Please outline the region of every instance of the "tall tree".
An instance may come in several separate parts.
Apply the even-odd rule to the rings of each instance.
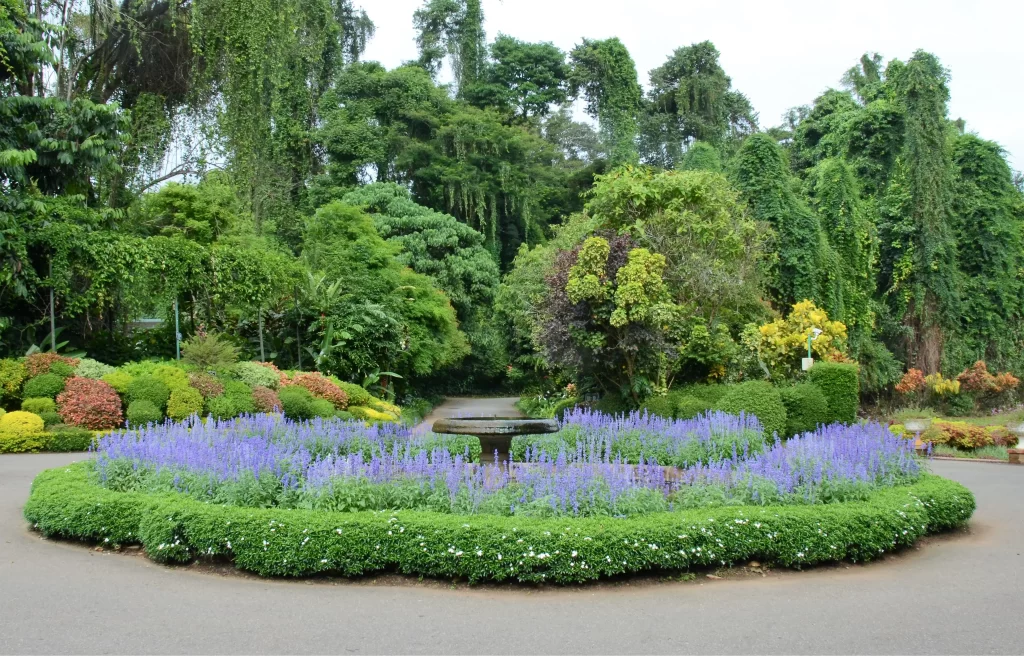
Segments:
[[[513,120],[524,122],[533,117],[542,117],[547,115],[553,105],[562,105],[566,99],[568,70],[565,53],[550,43],[526,43],[500,33],[490,48],[492,61],[486,66],[482,80],[467,91],[466,96],[472,102],[480,106],[490,106],[510,114]]]
[[[582,93],[587,102],[587,112],[597,120],[608,147],[610,161],[613,165],[636,162],[638,158],[636,139],[638,130],[637,119],[641,104],[642,92],[638,79],[635,64],[627,49],[617,37],[604,40],[594,40],[586,39],[571,52],[572,70],[569,78],[574,96]]]
[[[908,330],[906,345],[910,363],[929,373],[940,369],[946,331],[953,326],[960,310],[959,273],[956,262],[956,245],[953,232],[952,194],[953,190],[952,164],[947,140],[949,127],[947,119],[948,74],[933,55],[918,50],[895,79],[895,87],[905,107],[905,133],[902,157],[905,179],[905,201],[898,210],[890,203],[889,227],[904,239],[904,250],[912,256],[912,269],[894,282],[889,291],[895,317],[900,317]]]
[[[651,120],[650,125],[657,126],[660,133],[656,139],[658,146],[649,153],[652,162],[670,168],[675,167],[687,147],[697,140],[719,145],[729,135],[744,135],[757,128],[757,116],[747,98],[741,93],[732,89],[732,83],[719,62],[719,52],[709,40],[677,49],[664,64],[650,72],[651,90],[649,94]]]
[[[449,58],[456,89],[460,96],[482,79],[487,62],[486,34],[483,27],[484,17],[481,0],[426,0],[424,5],[414,13],[414,24],[417,31],[417,42],[420,52],[420,63],[433,77],[437,75],[445,58]]]

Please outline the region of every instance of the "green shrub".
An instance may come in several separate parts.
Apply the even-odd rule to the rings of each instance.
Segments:
[[[976,398],[972,393],[962,392],[959,394],[952,395],[945,400],[946,412],[949,416],[956,417],[962,417],[974,414],[976,407]]]
[[[314,398],[309,406],[314,417],[318,417],[326,419],[334,417],[337,411],[332,403],[325,399],[318,399]]]
[[[238,361],[238,348],[215,332],[200,332],[186,340],[182,345],[181,352],[183,360],[203,370],[218,369],[228,367]]]
[[[350,421],[355,419],[354,415],[347,411],[338,410],[334,412],[336,418],[344,421]]]
[[[976,509],[972,493],[961,484],[926,474],[915,484],[874,491],[865,501],[805,506],[729,506],[657,513],[619,520],[446,515],[428,512],[335,512],[243,507],[205,503],[180,494],[155,495],[107,490],[94,481],[91,461],[45,471],[35,481],[23,515],[45,535],[116,545],[141,544],[152,559],[164,563],[188,562],[198,557],[230,559],[236,567],[265,576],[363,575],[394,570],[417,576],[571,584],[640,572],[675,571],[755,561],[798,568],[827,562],[872,560],[887,552],[912,545],[920,537],[964,524]]]
[[[352,406],[350,405],[347,410],[351,415],[358,419],[371,422],[395,422],[396,418],[392,414],[380,411],[373,408],[361,406]]]
[[[126,392],[127,401],[131,404],[137,401],[147,401],[160,411],[161,416],[170,398],[171,390],[164,382],[152,375],[146,375],[133,380],[129,385]]]
[[[559,400],[553,407],[553,417],[561,422],[564,419],[565,415],[571,412],[579,403],[579,399],[573,398]]]
[[[811,367],[809,374],[810,381],[819,387],[823,393],[828,403],[829,415],[827,423],[839,422],[846,424],[852,424],[856,422],[859,405],[859,375],[857,365],[840,363],[818,362]]]
[[[65,383],[65,379],[57,374],[49,373],[45,373],[30,379],[25,383],[23,390],[23,398],[49,398],[54,399],[64,389]]]
[[[223,395],[209,400],[207,403],[207,410],[210,415],[217,419],[222,420],[232,419],[240,414],[237,409],[237,405],[231,397]]]
[[[245,383],[235,380],[228,380],[224,382],[224,391],[222,396],[230,399],[234,406],[235,410],[234,416],[254,413],[256,409],[252,391]]]
[[[27,377],[27,370],[25,366],[22,362],[11,359],[0,359],[0,403],[11,400],[21,398],[21,391],[22,385]]]
[[[151,423],[157,423],[163,420],[163,412],[151,401],[144,399],[138,399],[129,404],[126,416],[129,426],[134,428],[143,427]]]
[[[95,440],[94,433],[89,429],[61,425],[55,427],[49,432],[45,434],[44,450],[52,452],[70,452],[87,451]]]
[[[0,418],[0,435],[9,436],[34,436],[42,433],[44,428],[44,421],[36,414],[24,411],[13,411],[6,414]]]
[[[715,404],[715,409],[732,414],[743,412],[757,416],[764,428],[766,437],[776,434],[780,436],[784,435],[787,424],[787,412],[778,390],[766,381],[751,381],[729,386],[729,391]]]
[[[117,370],[113,367],[105,364],[93,359],[87,358],[82,358],[74,371],[76,376],[98,380],[109,374]]]
[[[704,414],[712,410],[713,406],[708,401],[687,395],[685,395],[675,399],[674,409],[675,417],[682,420],[691,419]]]
[[[49,373],[59,376],[62,378],[69,378],[75,375],[75,368],[66,362],[62,361],[56,361],[50,366]]]
[[[785,436],[788,437],[815,430],[819,424],[827,423],[829,416],[828,403],[821,389],[812,383],[804,383],[790,387],[780,388],[779,392],[787,412],[787,425]]]
[[[330,380],[336,384],[348,397],[348,403],[352,405],[363,406],[369,406],[373,397],[367,390],[356,384],[342,381],[331,375]]]
[[[184,389],[189,387],[189,376],[184,370],[175,366],[167,365],[156,366],[151,375],[162,382],[172,391]]]
[[[263,387],[271,389],[278,389],[280,382],[280,376],[272,370],[256,362],[248,361],[243,361],[234,365],[231,372],[237,379],[245,384],[250,388]]]
[[[190,387],[185,388],[172,391],[167,406],[167,413],[168,417],[174,420],[182,420],[194,415],[201,415],[203,410],[204,403],[204,399],[199,391]]]
[[[312,408],[313,396],[309,391],[304,388],[296,386],[285,386],[279,391],[278,395],[283,412],[287,418],[298,421],[311,419],[315,416]]]
[[[118,370],[104,375],[99,379],[108,384],[116,390],[120,395],[126,395],[128,388],[134,379],[131,375],[123,371]]]
[[[54,411],[48,411],[37,413],[44,422],[44,426],[48,428],[55,425],[62,424],[63,420],[58,412]]]
[[[603,397],[592,405],[592,410],[611,415],[618,415],[630,412],[632,409],[627,401],[621,396],[617,394],[608,394]]]
[[[44,397],[33,397],[24,399],[21,404],[21,409],[24,411],[39,414],[46,412],[56,412],[57,408],[56,402],[52,398]]]
[[[730,386],[723,384],[690,384],[670,391],[670,395],[677,394],[681,397],[687,396],[701,400],[713,407],[729,390]]]
[[[648,398],[638,409],[641,413],[645,412],[650,415],[670,419],[675,418],[675,408],[672,399],[667,396],[661,395],[656,395]]]

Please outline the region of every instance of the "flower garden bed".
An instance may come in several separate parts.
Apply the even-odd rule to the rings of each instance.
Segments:
[[[793,567],[843,560],[863,561],[967,521],[975,508],[972,494],[961,485],[924,473],[909,444],[878,424],[827,427],[781,444],[765,443],[757,419],[714,414],[688,421],[573,413],[549,443],[524,445],[523,461],[485,466],[474,463],[480,453],[474,438],[437,435],[415,436],[405,427],[335,420],[294,422],[269,414],[227,421],[187,422],[112,433],[98,438],[96,460],[43,472],[35,482],[24,514],[43,534],[113,545],[141,544],[157,562],[184,562],[200,558],[227,559],[240,569],[273,576],[358,575],[384,571],[435,577],[568,583],[652,570],[679,570],[755,560]]]

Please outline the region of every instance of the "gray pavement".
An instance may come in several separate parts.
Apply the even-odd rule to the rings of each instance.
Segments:
[[[969,531],[926,541],[921,547],[870,565],[828,567],[802,572],[771,572],[767,577],[738,575],[684,582],[640,581],[569,589],[496,586],[472,589],[388,578],[372,582],[260,580],[249,576],[158,566],[139,556],[94,551],[80,545],[46,540],[30,531],[20,512],[36,473],[81,458],[83,454],[0,455],[0,653],[802,653],[1021,653],[1024,649],[1019,630],[1024,602],[1024,527],[1021,510],[1024,499],[1024,467],[970,462],[934,462],[934,471],[965,483],[977,495],[978,509]]]

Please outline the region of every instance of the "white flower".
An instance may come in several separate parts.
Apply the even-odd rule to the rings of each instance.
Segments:
[[[578,555],[576,550],[573,550],[571,553],[571,557],[575,558]]]

